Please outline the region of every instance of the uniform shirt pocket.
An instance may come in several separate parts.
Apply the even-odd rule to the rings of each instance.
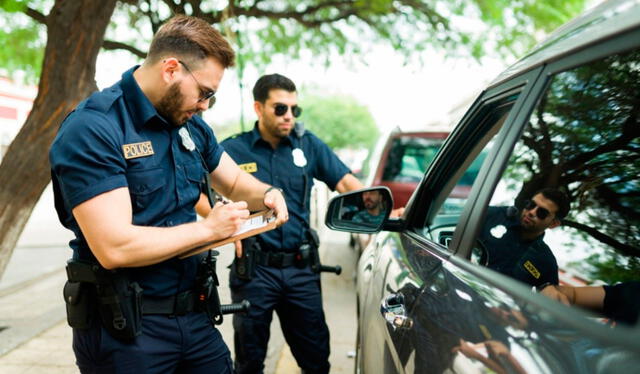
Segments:
[[[162,193],[161,189],[165,184],[163,168],[154,168],[152,169],[130,170],[129,169],[126,175],[130,196],[131,196],[132,206],[134,213],[139,211],[150,205],[155,197]]]
[[[289,175],[285,178],[284,183],[287,187],[285,191],[285,197],[293,199],[301,205],[304,199],[306,193],[305,188],[305,175],[300,172],[296,172]],[[307,184],[312,183],[310,179],[307,183]],[[306,178],[311,179],[309,177]]]

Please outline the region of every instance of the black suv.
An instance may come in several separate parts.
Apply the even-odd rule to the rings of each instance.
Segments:
[[[478,98],[454,130],[430,166],[400,219],[387,218],[393,200],[385,186],[340,195],[331,201],[326,218],[328,227],[343,231],[380,234],[365,248],[357,267],[358,334],[356,372],[369,373],[631,373],[640,371],[640,326],[637,322],[640,304],[640,86],[640,1],[607,1],[556,31],[530,54],[500,75]],[[461,183],[473,186],[463,199],[453,193]],[[562,213],[562,195],[569,198],[569,214]],[[466,173],[482,157],[479,173]],[[366,191],[368,203],[365,207],[363,195]]]

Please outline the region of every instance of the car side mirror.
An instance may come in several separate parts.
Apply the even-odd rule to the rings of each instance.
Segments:
[[[389,217],[393,204],[393,199],[390,191],[387,187],[379,186],[349,192],[338,195],[330,200],[326,215],[325,223],[330,229],[357,233],[374,233],[380,231]]]

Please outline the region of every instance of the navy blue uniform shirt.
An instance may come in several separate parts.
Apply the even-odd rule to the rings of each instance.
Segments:
[[[480,240],[488,251],[488,267],[509,276],[524,282],[532,286],[537,286],[547,282],[558,285],[558,267],[556,259],[549,247],[543,241],[544,234],[530,241],[522,239],[520,235],[520,220],[519,211],[514,207],[489,207],[486,219],[480,236]]]
[[[261,234],[259,239],[263,250],[293,252],[299,248],[303,240],[303,233],[309,225],[309,207],[310,193],[314,178],[323,181],[334,191],[338,182],[350,171],[324,142],[307,130],[301,139],[295,135],[295,131],[281,141],[277,148],[273,149],[269,143],[262,139],[256,124],[253,130],[237,135],[225,140],[221,143],[228,154],[244,169],[261,181],[283,189],[289,214],[289,219],[287,223],[277,229]],[[298,165],[294,164],[294,149],[301,149],[305,157],[300,157],[300,151],[295,151],[296,158]],[[302,164],[303,158],[307,165],[297,166]]]
[[[200,195],[205,174],[205,162],[208,173],[218,166],[223,151],[209,126],[199,116],[194,116],[181,127],[170,125],[157,111],[141,90],[133,76],[134,67],[123,74],[121,80],[112,86],[87,98],[64,120],[49,152],[56,208],[61,223],[77,236],[70,243],[76,259],[96,261],[71,212],[77,205],[98,195],[122,187],[128,187],[133,211],[132,221],[134,225],[164,227],[173,226],[197,220],[194,206]],[[193,287],[198,257],[194,256],[183,260],[175,258],[154,265],[126,270],[143,289],[145,295],[168,296]],[[187,130],[198,150],[187,149],[179,132],[181,128]]]

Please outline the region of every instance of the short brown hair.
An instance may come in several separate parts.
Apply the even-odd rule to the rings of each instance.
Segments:
[[[161,26],[154,36],[147,55],[147,61],[153,63],[169,54],[174,54],[178,57],[196,65],[206,58],[212,57],[222,64],[225,69],[235,65],[235,53],[229,43],[222,35],[222,34],[205,21],[199,18],[182,15],[178,15],[173,17]]]

